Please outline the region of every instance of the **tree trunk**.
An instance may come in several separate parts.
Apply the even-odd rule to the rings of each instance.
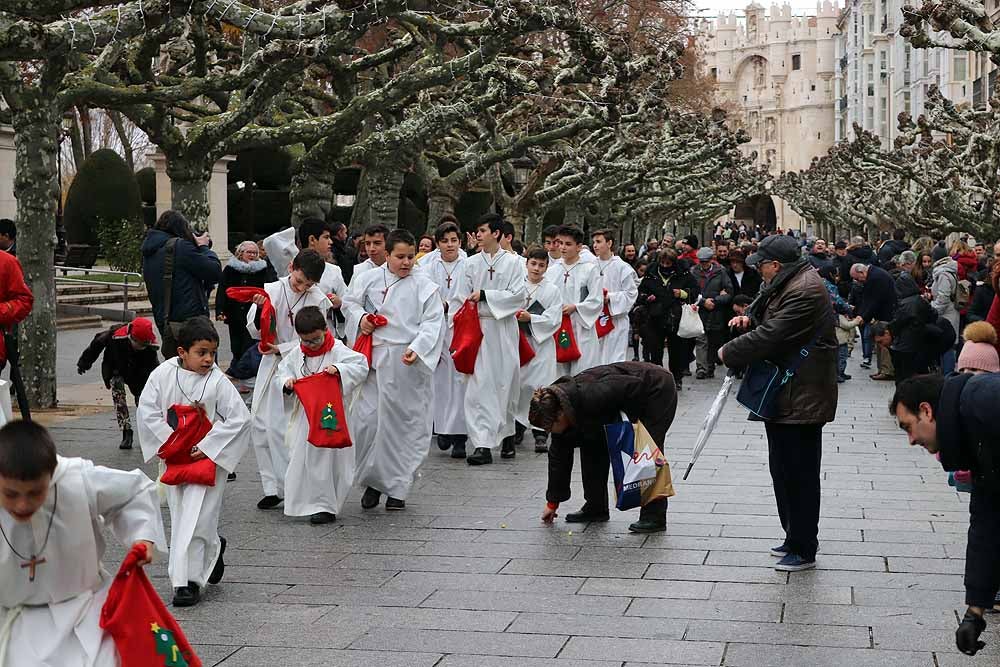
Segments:
[[[563,224],[576,226],[582,230],[585,223],[585,211],[581,208],[575,205],[568,205],[565,209],[564,219]]]
[[[391,229],[398,227],[399,199],[404,177],[402,170],[392,161],[381,161],[366,166],[359,182],[358,192],[352,213],[351,230],[362,230],[372,225],[381,224]]]
[[[328,220],[332,207],[335,194],[334,186],[335,169],[319,172],[309,171],[303,168],[293,175],[289,194],[291,207],[291,224],[297,228],[303,220],[310,217]]]
[[[17,200],[18,236],[18,258],[24,270],[25,279],[35,297],[32,312],[19,326],[21,371],[30,403],[34,407],[48,408],[56,406],[56,300],[54,270],[54,251],[56,244],[56,219],[58,188],[57,156],[61,114],[51,106],[52,101],[37,94],[27,107],[13,112],[15,155],[14,194]]]
[[[172,208],[182,214],[188,220],[196,234],[200,234],[208,230],[210,209],[208,190],[211,173],[200,163],[192,164],[179,160],[171,159],[168,155],[167,166],[167,173],[171,181],[171,192]],[[228,245],[228,239],[219,239],[224,245]]]
[[[441,219],[445,215],[450,215],[454,216],[458,198],[457,193],[442,191],[431,192],[428,201],[429,206],[427,222],[427,233],[433,234]]]
[[[112,123],[121,144],[125,161],[133,172],[135,171],[134,154],[134,149],[131,142],[131,138],[126,129],[120,112],[114,111],[108,111],[107,113]]]
[[[534,208],[525,215],[525,228],[523,242],[528,246],[535,244],[540,244],[542,241],[542,234],[545,216],[545,210]]]

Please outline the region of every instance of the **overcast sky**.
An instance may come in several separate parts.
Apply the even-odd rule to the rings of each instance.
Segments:
[[[706,16],[710,16],[724,10],[743,10],[750,2],[742,0],[694,0],[696,5],[700,10],[704,10],[701,15]],[[815,13],[815,2],[811,3],[803,0],[793,0],[790,4],[792,5],[794,14]],[[758,3],[765,7],[766,10],[769,10],[773,0],[758,0]],[[781,0],[774,4],[782,5]]]

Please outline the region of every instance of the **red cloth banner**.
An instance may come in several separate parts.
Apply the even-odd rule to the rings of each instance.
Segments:
[[[556,358],[558,363],[570,363],[577,360],[582,356],[576,341],[572,325],[570,314],[564,314],[559,328],[553,336],[556,344]]]
[[[265,290],[257,287],[231,287],[226,290],[226,296],[240,303],[251,303],[254,297],[260,295],[266,297],[263,305],[259,306],[261,339],[258,348],[263,353],[268,345],[274,345],[277,339],[275,310]]]
[[[315,447],[324,448],[344,448],[352,446],[343,402],[342,385],[339,375],[331,375],[325,372],[321,372],[296,380],[293,389],[305,411],[309,425],[308,442]]]
[[[479,319],[478,304],[468,299],[455,314],[453,318],[453,335],[451,345],[449,349],[455,366],[458,371],[465,374],[473,374],[479,349],[483,339],[483,335]]]
[[[207,457],[196,461],[191,458],[191,449],[199,443],[211,429],[212,425],[201,406],[179,404],[171,406],[168,412],[168,423],[174,427],[174,431],[168,439],[160,448],[157,454],[166,463],[166,469],[160,480],[165,485],[196,484],[214,487],[216,478],[216,464]]]

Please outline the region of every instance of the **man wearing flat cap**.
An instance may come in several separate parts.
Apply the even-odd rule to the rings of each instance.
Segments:
[[[730,327],[743,332],[719,350],[719,357],[728,367],[743,367],[765,359],[784,369],[795,367],[797,357],[804,358],[791,377],[778,391],[774,416],[764,423],[768,442],[769,464],[780,521],[786,535],[784,542],[771,550],[772,555],[781,559],[774,567],[780,571],[798,571],[815,567],[820,506],[820,475],[823,425],[834,419],[837,405],[837,345],[831,301],[822,280],[807,258],[801,256],[798,242],[792,237],[777,235],[765,238],[746,262],[759,271],[764,282],[761,292],[748,309],[748,315],[732,318]]]

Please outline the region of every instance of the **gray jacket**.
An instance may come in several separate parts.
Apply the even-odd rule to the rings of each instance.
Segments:
[[[960,315],[955,302],[958,284],[958,263],[950,257],[945,257],[934,263],[932,270],[933,281],[931,288],[932,299],[931,304],[940,317],[947,319],[957,333],[960,329]]]

